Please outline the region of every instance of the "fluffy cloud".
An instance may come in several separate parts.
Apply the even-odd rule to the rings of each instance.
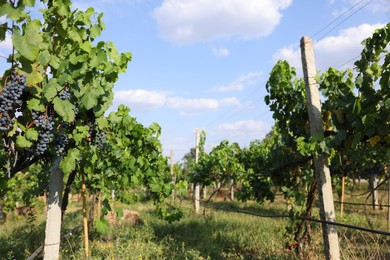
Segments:
[[[291,4],[292,0],[245,0],[245,4],[240,0],[220,0],[216,1],[204,0],[164,0],[162,4],[154,10],[153,15],[157,22],[158,30],[161,36],[165,39],[175,44],[188,44],[212,41],[217,39],[233,37],[243,39],[261,38],[269,35],[279,23],[282,16],[280,11],[286,8]]]
[[[317,42],[314,42],[314,48],[317,70],[324,71],[329,67],[333,67],[339,69],[352,68],[354,62],[353,58],[359,55],[363,48],[361,42],[366,38],[372,35],[373,31],[376,29],[384,26],[384,24],[363,24],[356,27],[340,30],[339,34],[335,36],[329,36],[324,38]],[[287,60],[293,66],[297,68],[299,75],[302,75],[300,50],[297,45],[291,45],[278,50],[273,57],[274,64],[277,60],[282,59]]]
[[[163,107],[179,110],[181,115],[191,115],[211,110],[215,111],[226,106],[239,106],[241,101],[234,97],[220,99],[202,98],[187,98],[171,96],[166,92],[145,90],[141,89],[134,90],[125,90],[115,91],[114,100],[114,106],[118,106],[120,103],[128,106],[133,110],[139,112],[146,112]]]
[[[162,92],[145,90],[139,89],[134,90],[123,90],[115,92],[114,101],[114,105],[124,104],[137,111],[143,112],[148,111],[155,109],[164,105],[166,101],[166,94]]]
[[[347,7],[344,8],[339,10],[334,10],[332,14],[336,16],[337,16],[343,13],[348,10],[353,6],[356,6],[353,8],[357,10],[357,9],[362,7],[367,6],[363,8],[366,9],[374,13],[379,12],[386,12],[390,11],[390,7],[389,0],[381,0],[371,1],[351,0],[341,0],[343,1],[338,0],[337,2],[342,2],[346,3]],[[332,0],[328,2],[331,4],[335,4],[336,2],[335,0]]]
[[[241,104],[238,99],[233,97],[229,98],[219,99],[197,98],[193,99],[188,99],[180,97],[171,97],[167,99],[167,106],[171,108],[178,109],[180,110],[180,114],[186,116],[195,114],[206,111],[213,110],[215,111],[224,106],[236,106]]]
[[[212,50],[214,55],[218,56],[223,57],[229,56],[230,53],[228,49],[224,48],[217,48],[213,47]]]
[[[227,92],[242,91],[245,87],[247,85],[254,85],[258,83],[259,83],[260,77],[262,74],[262,72],[249,72],[249,73],[241,75],[231,83],[227,85],[215,87],[210,89],[210,92],[217,92],[222,93]]]
[[[242,120],[244,121],[239,121],[231,123],[224,123],[216,126],[213,132],[216,135],[222,135],[228,137],[240,137],[245,138],[250,140],[259,139],[263,138],[271,129],[272,126],[261,121],[251,120]]]
[[[12,41],[10,36],[8,35],[7,35],[4,41],[0,42],[0,55],[4,56],[8,56],[11,53],[12,49]]]

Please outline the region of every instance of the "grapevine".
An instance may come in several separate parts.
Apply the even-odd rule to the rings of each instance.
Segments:
[[[45,153],[48,149],[48,147],[49,143],[53,140],[54,134],[52,133],[54,125],[53,117],[43,114],[38,114],[34,112],[33,111],[32,116],[38,132],[38,141],[36,149],[36,153],[37,155],[41,155]]]
[[[15,122],[15,118],[14,120],[16,110],[21,106],[23,102],[21,98],[26,87],[26,76],[22,74],[21,76],[17,74],[16,70],[12,70],[11,75],[7,78],[5,86],[1,91],[0,96],[0,132],[4,132],[8,131],[12,129]]]

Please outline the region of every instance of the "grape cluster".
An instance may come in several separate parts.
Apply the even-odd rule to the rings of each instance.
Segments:
[[[100,132],[99,134],[95,136],[94,143],[95,144],[101,149],[103,149],[104,144],[106,135],[106,132]]]
[[[21,99],[23,92],[26,87],[26,79],[25,75],[18,75],[14,69],[8,78],[6,84],[5,88],[1,91],[0,96],[0,131],[8,131],[13,128],[14,120],[14,116],[15,110],[18,106],[20,107],[23,103]]]
[[[69,92],[68,88],[64,88],[60,93],[59,91],[58,97],[63,100],[70,100],[71,96],[70,92]]]
[[[64,152],[65,148],[69,141],[68,136],[64,134],[60,134],[55,137],[55,147],[57,156],[59,156]]]
[[[38,141],[36,149],[36,154],[39,155],[43,154],[47,151],[48,147],[48,145],[54,136],[52,132],[54,125],[54,121],[52,117],[51,116],[47,116],[43,114],[38,114],[34,111],[32,114],[33,119],[38,131]]]

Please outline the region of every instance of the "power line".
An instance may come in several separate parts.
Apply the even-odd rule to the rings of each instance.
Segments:
[[[329,23],[321,29],[312,35],[311,34],[311,38],[315,38],[314,37],[322,32],[331,25],[343,16],[349,12],[353,9],[360,4],[366,0],[362,0],[360,1],[354,5],[344,12],[334,19]]]
[[[358,12],[364,8],[369,4],[373,2],[375,0],[371,0],[369,1],[354,12],[338,23],[334,26],[322,36],[317,40],[317,42],[319,41],[325,37],[336,28],[347,20]]]

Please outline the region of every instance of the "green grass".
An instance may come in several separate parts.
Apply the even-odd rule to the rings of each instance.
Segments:
[[[90,259],[298,259],[293,252],[286,250],[286,246],[291,240],[291,236],[285,236],[285,229],[290,220],[285,218],[262,218],[249,215],[212,209],[207,207],[202,207],[202,213],[198,215],[193,215],[192,204],[188,201],[184,201],[183,206],[185,210],[184,218],[180,221],[170,224],[157,218],[153,212],[154,206],[149,202],[123,207],[139,212],[144,224],[137,226],[122,226],[110,228],[107,233],[101,234],[94,227],[89,231],[90,242],[89,247],[91,255]],[[0,226],[0,259],[24,259],[31,255],[34,250],[40,246],[44,238],[44,215],[40,215],[35,219],[26,219],[18,217]],[[390,237],[378,235],[338,227],[342,259],[387,259],[390,255]],[[386,211],[375,211],[358,207],[346,206],[343,219],[337,219],[345,223],[378,229],[386,230]],[[239,209],[264,214],[285,214],[286,206],[280,196],[277,203],[267,203],[261,207],[254,203],[244,203],[217,201],[211,202],[209,206],[231,210]],[[69,238],[61,241],[61,259],[84,259],[84,250],[82,229],[80,229]],[[82,223],[82,214],[79,202],[73,201],[65,217],[62,230],[65,235],[73,227]],[[312,223],[312,239],[309,251],[310,259],[323,259],[321,225]],[[316,209],[314,217],[319,213]],[[351,201],[349,197],[346,201]]]

